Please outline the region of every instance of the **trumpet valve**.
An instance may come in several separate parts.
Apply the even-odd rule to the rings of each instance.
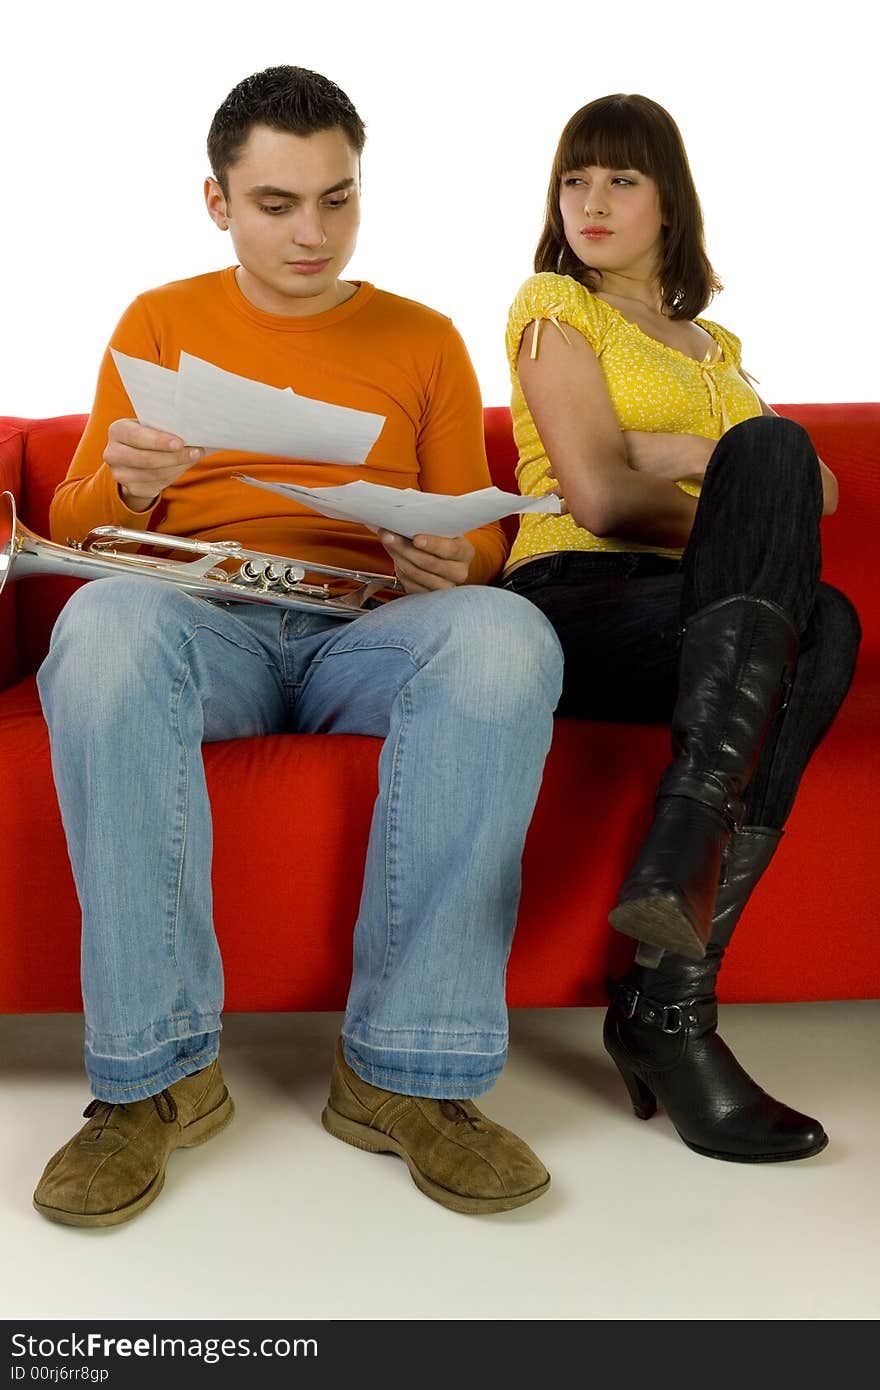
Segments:
[[[246,584],[253,585],[264,584],[266,573],[268,567],[267,562],[248,559],[243,562],[238,572],[237,579]]]

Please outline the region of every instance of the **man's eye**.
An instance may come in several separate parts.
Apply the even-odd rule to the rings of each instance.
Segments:
[[[349,201],[348,196],[336,199],[328,199],[324,205],[330,208],[338,208],[343,206]]]
[[[287,205],[260,205],[260,210],[265,213],[272,215],[281,213],[287,210]]]

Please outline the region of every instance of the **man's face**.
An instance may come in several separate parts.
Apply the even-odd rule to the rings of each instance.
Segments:
[[[241,291],[256,308],[279,315],[312,315],[333,307],[347,297],[338,280],[354,251],[359,223],[359,159],[340,127],[303,137],[259,125],[253,128],[237,162],[227,170],[228,198],[213,178],[206,179],[205,194],[209,214],[218,226],[229,230],[240,266],[236,274]]]

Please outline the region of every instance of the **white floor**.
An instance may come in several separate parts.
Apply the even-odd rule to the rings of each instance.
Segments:
[[[400,1159],[366,1154],[332,1139],[319,1125],[339,1015],[230,1015],[224,1032],[224,1073],[238,1107],[234,1125],[207,1146],[172,1156],[164,1193],[132,1224],[107,1231],[80,1231],[47,1223],[31,1207],[31,1192],[47,1158],[77,1127],[88,1096],[80,1068],[81,1018],[70,1016],[0,1017],[0,1316],[9,1319],[268,1319],[863,1320],[880,1316],[880,1108],[880,1001],[727,1008],[723,1010],[723,1036],[771,1093],[823,1120],[832,1144],[817,1159],[782,1165],[739,1165],[700,1158],[683,1146],[665,1116],[638,1122],[601,1044],[601,1010],[515,1011],[510,1060],[485,1109],[532,1143],[554,1175],[549,1195],[515,1212],[476,1218],[451,1214],[418,1193]]]

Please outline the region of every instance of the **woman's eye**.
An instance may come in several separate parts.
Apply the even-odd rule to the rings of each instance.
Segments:
[[[619,183],[628,186],[634,186],[635,181],[631,179],[622,176],[618,176],[612,179],[612,183]]]
[[[563,179],[564,186],[576,186],[583,183],[585,181],[577,176],[569,176]]]

